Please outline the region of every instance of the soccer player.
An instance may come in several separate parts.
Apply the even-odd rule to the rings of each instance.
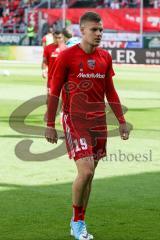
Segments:
[[[62,33],[63,32],[57,31],[54,34],[54,43],[48,45],[44,47],[43,57],[42,66],[42,77],[44,78],[48,78],[47,84],[48,94],[49,92],[50,86],[50,82],[53,74],[54,68],[54,64],[55,60],[58,56],[60,52],[64,50],[66,47],[64,40],[64,37]]]
[[[49,27],[48,30],[47,34],[44,36],[43,36],[42,40],[42,44],[43,48],[48,45],[54,43],[54,32],[53,27]]]
[[[72,187],[72,196],[73,216],[70,223],[71,229],[71,233],[77,240],[88,240],[93,239],[93,235],[88,233],[85,222],[85,214],[91,190],[92,181],[98,161],[106,155],[107,128],[105,114],[105,96],[119,122],[119,129],[121,138],[126,141],[129,137],[129,132],[122,110],[119,98],[115,89],[112,78],[114,74],[112,66],[112,60],[110,54],[105,50],[98,47],[102,38],[103,26],[101,18],[97,13],[91,12],[86,12],[80,19],[80,27],[82,35],[81,43],[67,49],[62,52],[55,61],[55,66],[51,84],[51,92],[48,104],[48,113],[47,126],[45,132],[46,139],[51,143],[57,143],[58,138],[55,126],[55,119],[60,92],[62,91],[63,121],[63,125],[68,153],[70,158],[74,159],[78,173]]]
[[[66,42],[67,47],[70,47],[75,45],[79,43],[80,43],[80,38],[72,36],[72,35],[68,30],[64,28],[63,30],[63,34],[65,39],[65,44]]]

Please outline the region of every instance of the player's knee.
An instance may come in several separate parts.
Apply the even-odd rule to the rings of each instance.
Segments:
[[[91,180],[89,179],[93,178],[94,174],[94,170],[92,169],[87,169],[83,172],[83,177],[87,180]]]

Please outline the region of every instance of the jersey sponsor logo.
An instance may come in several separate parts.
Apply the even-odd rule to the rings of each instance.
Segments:
[[[83,74],[85,73],[80,73],[76,76],[79,78],[95,78],[104,79],[105,78],[105,74],[97,73],[89,73]]]
[[[58,57],[58,56],[60,52],[60,50],[61,49],[57,48],[51,53],[51,57],[56,57],[54,58]]]
[[[58,53],[53,52],[51,55],[51,57],[55,58],[58,57]]]

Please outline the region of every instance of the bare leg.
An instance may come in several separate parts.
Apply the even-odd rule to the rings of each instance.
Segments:
[[[90,191],[90,188],[87,186],[90,186],[91,183],[94,175],[95,166],[94,165],[94,160],[89,157],[81,159],[80,159],[76,161],[77,171],[78,169],[78,174],[73,184],[72,189],[72,200],[74,205],[79,206],[83,206],[84,202],[84,198],[86,199],[85,202],[88,202]],[[83,196],[86,194],[86,190],[88,194],[87,196]],[[87,190],[88,188],[89,190]]]
[[[87,208],[88,203],[91,191],[92,183],[92,182],[94,175],[93,175],[88,183],[88,184],[84,193],[83,200],[83,209],[86,210]],[[96,167],[97,167],[98,163],[99,162],[94,160],[94,172]]]

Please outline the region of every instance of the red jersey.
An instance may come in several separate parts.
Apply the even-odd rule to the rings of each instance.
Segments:
[[[112,66],[112,59],[110,55],[107,51],[97,47],[93,53],[89,54],[86,53],[81,49],[79,44],[74,46],[67,49],[60,54],[56,60],[54,67],[54,71],[51,82],[51,95],[53,98],[49,101],[48,108],[48,126],[54,126],[54,123],[57,107],[58,98],[62,89],[62,95],[63,111],[66,113],[73,113],[77,112],[80,118],[84,113],[92,113],[90,114],[99,113],[100,114],[105,112],[105,104],[104,100],[106,95],[108,101],[112,108],[119,122],[121,123],[125,122],[122,111],[119,99],[113,84],[112,77],[114,73]]]
[[[50,82],[53,75],[54,68],[53,64],[54,65],[55,60],[58,56],[60,52],[66,48],[65,44],[64,46],[63,44],[62,47],[60,47],[56,44],[52,43],[53,44],[50,44],[44,48],[43,58],[44,57],[45,57],[47,61],[48,67],[48,78],[47,87],[50,88]]]

